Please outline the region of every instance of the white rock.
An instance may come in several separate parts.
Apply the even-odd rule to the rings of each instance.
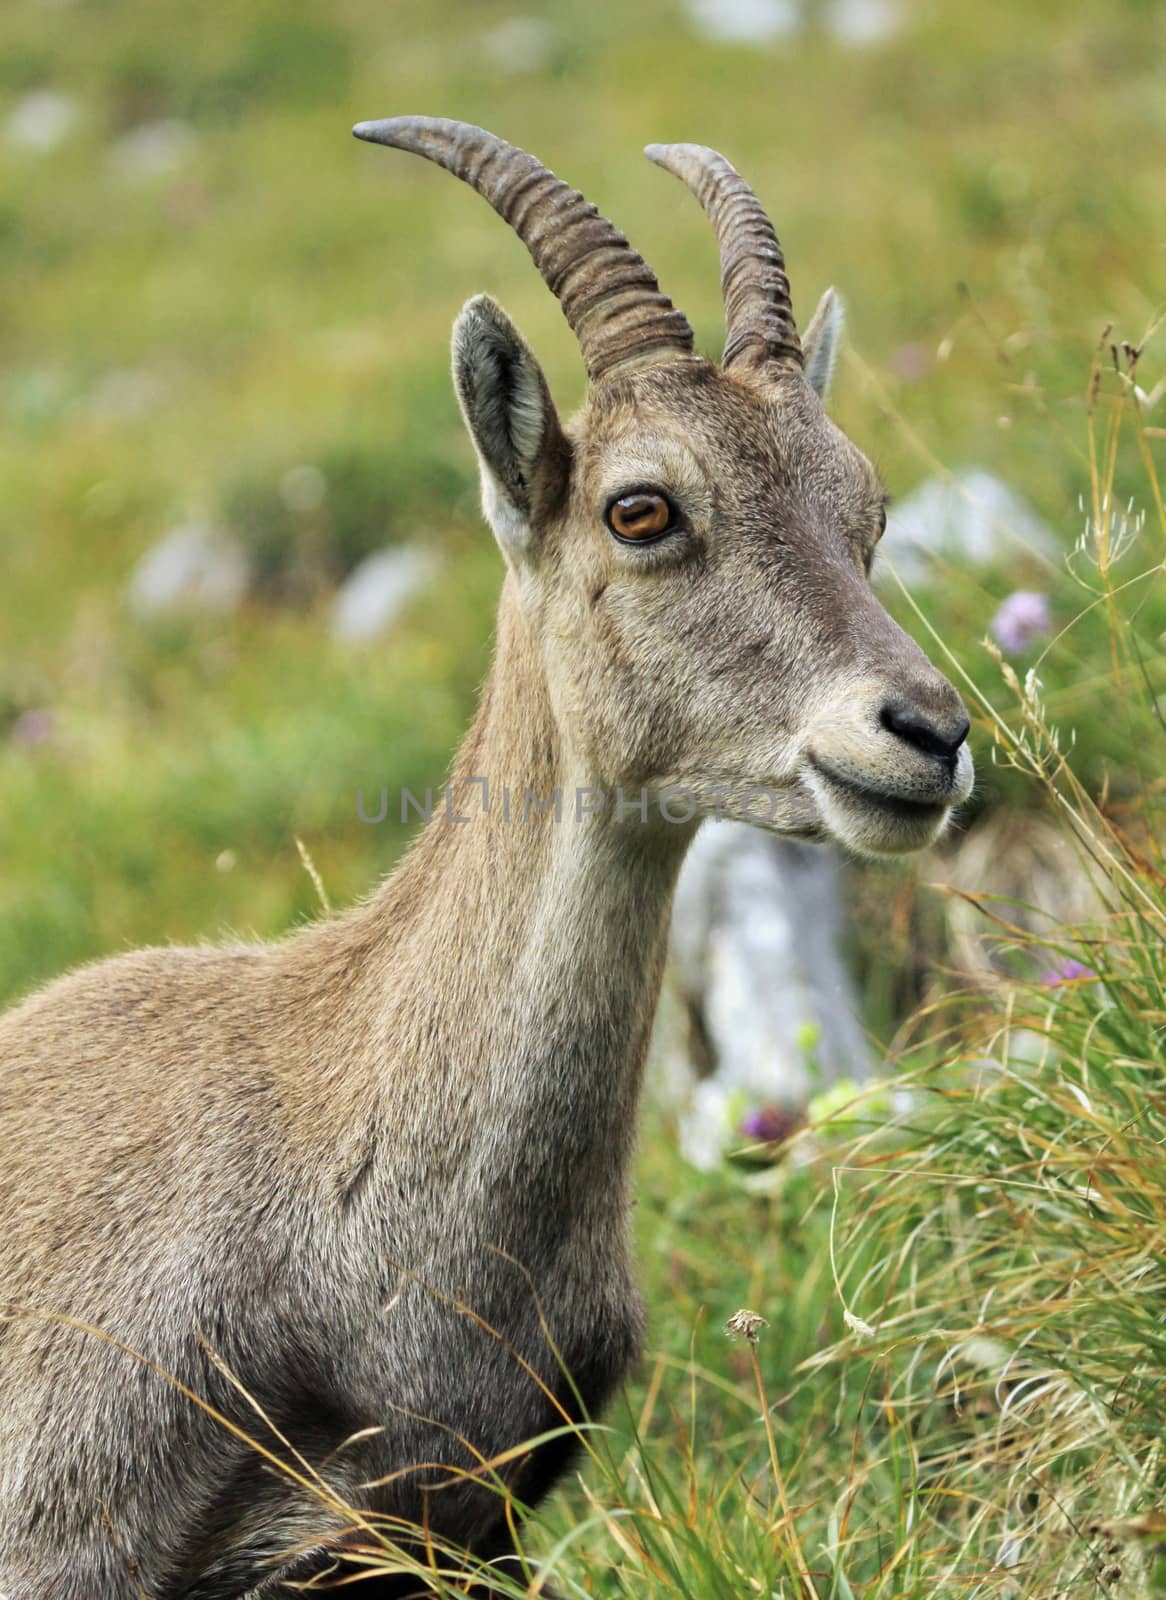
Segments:
[[[560,33],[554,24],[546,19],[533,16],[514,16],[483,32],[480,41],[482,52],[489,64],[502,73],[518,75],[543,72],[551,66],[560,47]]]
[[[42,89],[25,94],[15,105],[6,120],[6,135],[10,144],[27,150],[48,151],[56,148],[69,136],[79,121],[79,105],[74,97],[56,90]]]
[[[142,124],[129,130],[114,143],[109,156],[115,167],[128,177],[145,179],[165,175],[177,170],[186,162],[198,139],[191,124],[179,119],[164,119],[152,123]]]
[[[331,623],[333,637],[345,643],[361,643],[382,635],[395,620],[409,599],[432,579],[438,564],[433,552],[418,545],[376,552],[360,563],[350,575],[336,596]]]
[[[1056,534],[1015,491],[991,473],[973,467],[947,478],[930,478],[892,509],[876,558],[874,578],[889,577],[884,568],[890,564],[906,586],[928,579],[936,563],[949,562],[961,567],[981,567],[1022,554],[1060,565],[1062,548]]]
[[[671,928],[670,1001],[687,1011],[713,1059],[689,1063],[688,1105],[680,1112],[681,1144],[695,1165],[713,1165],[727,1146],[741,1141],[733,1122],[733,1109],[772,1104],[800,1111],[817,1090],[841,1077],[860,1080],[869,1075],[870,1061],[856,996],[840,948],[843,917],[833,851],[779,839],[746,825],[727,821],[707,823],[697,834],[679,880]],[[673,1017],[672,1038],[656,1058],[665,1057],[672,1101],[678,1099],[676,1029]]]
[[[825,23],[828,30],[837,40],[850,45],[865,46],[877,43],[892,36],[899,31],[902,19],[896,0],[831,0],[825,11]]]
[[[678,1141],[681,1152],[691,1165],[702,1171],[712,1171],[720,1162],[731,1142],[744,1143],[739,1137],[734,1139],[731,1110],[732,1095],[730,1091],[714,1077],[702,1080],[694,1085],[689,1102],[680,1113],[678,1121]]]
[[[768,43],[797,34],[803,25],[802,7],[798,0],[687,0],[688,15],[695,28],[706,37],[724,42],[749,43]]]
[[[138,615],[150,617],[183,610],[201,611],[226,615],[242,602],[250,577],[246,558],[240,547],[205,524],[191,523],[176,528],[143,556],[130,579],[129,602]]]

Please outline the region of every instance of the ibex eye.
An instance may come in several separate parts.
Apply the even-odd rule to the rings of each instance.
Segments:
[[[630,542],[643,542],[657,538],[669,531],[675,520],[674,508],[666,497],[656,493],[643,492],[625,495],[609,503],[605,514],[608,527],[617,538]]]

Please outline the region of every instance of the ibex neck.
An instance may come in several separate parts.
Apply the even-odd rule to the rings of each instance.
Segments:
[[[393,962],[386,974],[389,1035],[406,1049],[408,1082],[401,1091],[426,1096],[451,1148],[472,1168],[480,1158],[482,1187],[490,1174],[547,1191],[576,1182],[598,1163],[616,1188],[633,1146],[639,1082],[660,983],[672,889],[691,829],[643,819],[634,810],[587,812],[596,775],[574,754],[555,721],[541,660],[514,597],[503,595],[494,665],[474,724],[458,756],[450,786],[455,822],[439,808],[412,852],[369,908],[379,923]],[[387,1062],[383,1093],[395,1097],[399,1062]]]

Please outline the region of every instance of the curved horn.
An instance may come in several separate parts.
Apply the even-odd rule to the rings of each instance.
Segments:
[[[751,188],[722,154],[696,143],[646,146],[648,158],[683,181],[693,191],[712,224],[720,249],[722,289],[726,318],[726,342],[722,363],[726,369],[738,360],[770,360],[801,370],[803,357],[793,313],[783,253],[775,231]]]
[[[590,379],[599,379],[628,362],[652,356],[659,360],[691,353],[694,339],[686,318],[660,290],[654,273],[627,241],[580,193],[570,188],[533,157],[479,127],[445,119],[407,116],[357,124],[352,132],[359,138],[409,151],[439,164],[475,188],[516,231],[557,300],[577,337]]]

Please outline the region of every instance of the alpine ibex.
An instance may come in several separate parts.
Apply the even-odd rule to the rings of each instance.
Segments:
[[[830,294],[799,341],[779,241],[754,195],[723,157],[698,145],[651,146],[647,154],[694,189],[719,239],[728,338],[720,366],[694,354],[692,329],[625,238],[534,158],[476,127],[408,116],[356,127],[359,137],[427,156],[476,188],[521,236],[577,335],[591,385],[581,415],[562,425],[535,357],[494,301],[471,299],[453,329],[453,379],[480,464],[485,510],[506,560],[493,668],[449,782],[452,813],[436,812],[399,868],[359,907],[272,943],[143,950],[83,968],[39,991],[0,1019],[0,1592],[9,1600],[225,1600],[284,1592],[285,1583],[345,1562],[345,1518],[310,1492],[281,1435],[342,1499],[501,1562],[508,1547],[501,1500],[480,1464],[560,1423],[560,1409],[601,1408],[634,1359],[643,1326],[628,1244],[629,1186],[642,1064],[656,1003],[673,883],[699,818],[718,811],[871,854],[911,851],[935,839],[973,781],[961,699],[871,596],[867,572],[885,512],[873,467],[826,416],[822,403],[840,318]],[[568,1446],[550,1441],[508,1470],[516,1498],[534,1504],[564,1468]],[[417,1593],[418,1579],[393,1576],[359,1588],[385,1597]],[[257,1439],[302,1480],[274,1470],[232,1427]]]

